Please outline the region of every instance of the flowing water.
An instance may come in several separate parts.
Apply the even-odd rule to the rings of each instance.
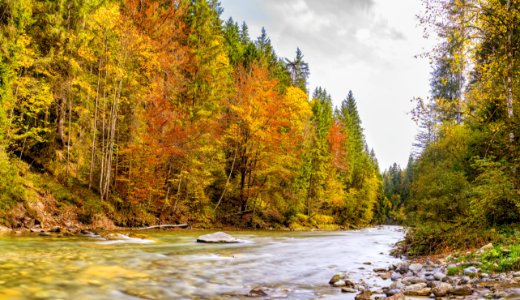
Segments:
[[[388,255],[392,245],[404,237],[400,227],[383,226],[348,232],[230,232],[235,236],[247,242],[238,244],[201,244],[195,242],[196,237],[207,232],[187,231],[169,231],[145,232],[147,240],[130,239],[119,241],[103,241],[91,238],[57,238],[26,236],[19,237],[7,236],[0,237],[0,299],[208,299],[245,299],[251,288],[262,287],[270,293],[269,298],[304,299],[353,299],[353,295],[340,294],[339,289],[328,286],[328,281],[336,272],[348,272],[354,280],[364,279],[372,284],[382,284],[381,280],[374,276],[372,269],[387,266],[397,260]]]

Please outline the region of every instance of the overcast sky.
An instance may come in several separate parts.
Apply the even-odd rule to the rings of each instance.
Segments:
[[[240,23],[245,22],[249,25],[250,35],[254,40],[260,33],[261,28],[265,27],[278,56],[293,58],[297,47],[301,48],[305,60],[309,63],[311,74],[309,80],[311,92],[317,86],[322,86],[331,94],[336,106],[347,96],[348,90],[352,90],[357,101],[368,145],[375,150],[381,169],[385,169],[395,161],[404,168],[408,159],[417,129],[410,117],[409,112],[414,105],[409,101],[414,97],[427,97],[429,89],[429,79],[431,68],[427,60],[413,57],[430,48],[432,43],[424,39],[416,18],[422,8],[419,0],[401,0],[397,1],[379,0],[220,0],[224,9],[223,19],[231,18]]]

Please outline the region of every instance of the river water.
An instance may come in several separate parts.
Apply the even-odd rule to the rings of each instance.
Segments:
[[[252,232],[229,232],[234,236],[247,242],[238,244],[201,244],[195,242],[196,237],[207,232],[193,231],[173,231],[145,232],[146,240],[131,239],[120,241],[106,241],[90,238],[56,238],[29,236],[16,237],[10,236],[0,236],[0,299],[212,299],[252,299],[245,296],[252,288],[262,287],[271,295],[267,298],[306,299],[353,299],[354,295],[341,294],[338,288],[329,287],[328,281],[336,272],[348,272],[354,280],[363,279],[372,284],[383,284],[382,280],[373,275],[372,269],[387,266],[397,260],[389,255],[392,245],[404,237],[400,227],[383,226],[347,232],[272,232],[268,231]]]

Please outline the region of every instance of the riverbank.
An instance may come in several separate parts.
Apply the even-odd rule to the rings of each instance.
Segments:
[[[502,233],[501,239],[478,248],[447,251],[441,254],[406,257],[407,251],[411,248],[407,242],[411,239],[409,231],[405,239],[397,243],[392,253],[404,260],[396,264],[392,264],[385,268],[374,268],[371,275],[357,282],[350,279],[347,273],[335,274],[328,283],[332,286],[340,288],[344,293],[355,293],[355,300],[380,299],[405,299],[411,297],[430,297],[450,299],[520,299],[520,245],[516,239],[517,233],[505,237]],[[379,277],[386,281],[383,285],[369,285],[365,283],[374,277]]]

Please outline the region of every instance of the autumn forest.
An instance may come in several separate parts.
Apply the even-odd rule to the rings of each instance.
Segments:
[[[54,203],[56,214],[73,214],[83,224],[93,224],[105,215],[118,226],[139,226],[162,223],[218,224],[258,228],[345,228],[385,222],[390,205],[383,192],[383,185],[375,155],[366,144],[354,94],[347,89],[341,106],[335,107],[325,87],[309,91],[307,81],[310,69],[301,51],[296,48],[294,58],[278,57],[265,30],[257,37],[250,37],[247,24],[219,18],[223,7],[215,0],[86,1],[2,0],[0,8],[0,222],[10,226],[19,226],[19,210],[31,215],[34,202]]]

